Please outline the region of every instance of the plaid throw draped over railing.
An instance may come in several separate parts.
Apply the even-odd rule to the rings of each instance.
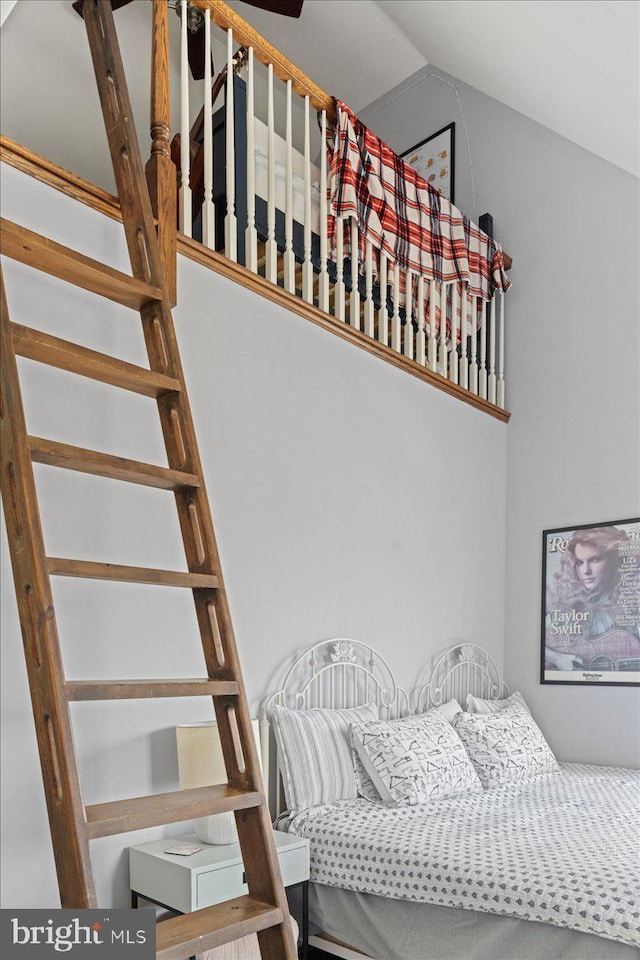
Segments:
[[[328,232],[331,255],[335,260],[336,246],[335,218],[356,218],[359,230],[359,264],[364,266],[367,241],[372,245],[374,268],[377,276],[380,250],[399,269],[400,299],[403,304],[407,271],[412,275],[413,305],[417,303],[417,281],[419,276],[442,283],[466,285],[468,298],[477,297],[478,303],[491,300],[495,289],[506,291],[511,284],[505,273],[501,247],[435,190],[378,137],[361,122],[343,102],[337,101],[338,122],[327,140],[331,175]],[[424,317],[429,317],[429,284],[425,284],[426,295]],[[395,269],[388,279],[391,286],[396,282]],[[439,306],[436,311],[436,330],[439,326]]]

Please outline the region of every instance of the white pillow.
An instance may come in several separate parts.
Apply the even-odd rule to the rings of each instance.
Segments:
[[[448,701],[438,706],[430,708],[427,712],[427,714],[432,714],[439,715],[448,721],[451,722],[458,713],[462,712],[462,708],[459,702],[454,697]]]
[[[484,787],[491,787],[507,781],[528,779],[538,775],[558,771],[558,764],[546,740],[530,714],[517,705],[511,705],[497,712],[484,715],[461,713],[454,718],[452,725],[459,735],[467,751]]]
[[[492,700],[477,698],[470,694],[467,695],[466,704],[467,711],[473,714],[481,714],[485,715],[499,712],[510,706],[518,706],[523,708],[527,713],[531,713],[526,702],[519,691],[515,691],[512,695],[505,699]]]
[[[372,721],[378,718],[378,706],[372,703],[358,708],[293,710],[278,705],[274,707],[273,721],[276,739],[281,754],[286,804],[290,812],[299,811],[336,800],[353,799],[358,796],[349,740],[349,727],[351,723]]]
[[[378,792],[375,785],[366,770],[356,750],[353,748],[353,762],[358,792],[358,795],[374,802],[380,802],[382,798]],[[430,708],[424,715],[438,715],[450,722],[457,713],[462,712],[462,708],[456,699],[451,699],[445,703],[436,707]],[[412,717],[398,718],[399,722]]]
[[[351,741],[355,751],[383,801],[392,806],[419,804],[471,789],[480,790],[481,785],[462,743],[451,724],[440,715],[432,713],[398,720],[351,724]]]

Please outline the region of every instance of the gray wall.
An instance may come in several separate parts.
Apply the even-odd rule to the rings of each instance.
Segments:
[[[115,186],[85,27],[68,0],[28,0],[18,4],[0,31],[0,108],[3,134],[115,194]],[[149,130],[149,81],[151,57],[151,3],[138,1],[117,10],[115,20],[142,156],[148,159],[151,145]],[[178,132],[180,124],[180,22],[171,10],[169,20],[169,53],[172,135]],[[255,115],[267,120],[267,70],[255,61]],[[286,120],[286,86],[276,78],[274,82],[275,131],[284,136]],[[304,101],[296,95],[292,100],[294,148],[304,150]],[[227,61],[226,34],[214,24],[211,32],[215,72],[219,71]],[[202,106],[203,82],[190,79],[190,118],[194,121]],[[316,124],[311,122],[311,149],[313,158],[320,151],[320,136]],[[222,106],[224,97],[221,93],[216,106]]]
[[[639,516],[640,504],[639,196],[637,179],[476,90],[456,81],[469,134],[476,195],[475,213],[493,212],[497,237],[514,259],[513,286],[507,297],[507,406],[512,412],[508,435],[505,669],[508,683],[522,691],[560,759],[638,766],[640,737],[640,701],[638,689],[553,687],[539,684],[541,531],[546,528]],[[466,213],[473,210],[469,156],[452,77],[436,80],[425,75],[439,72],[429,67],[362,112],[362,119],[400,153],[452,120],[457,121],[456,202]],[[379,109],[390,96],[394,101]]]
[[[286,663],[306,645],[338,634],[368,641],[389,659],[401,684],[411,688],[436,652],[463,638],[483,644],[501,664],[503,647],[506,447],[505,426],[192,262],[180,260],[177,325],[251,706],[277,687]],[[202,667],[190,598],[178,590],[55,579],[54,595],[67,673],[71,678],[197,676]],[[2,905],[45,906],[56,903],[57,893],[3,523],[2,540]],[[52,555],[184,568],[171,494],[37,466],[47,549]],[[209,718],[210,706],[200,700],[73,705],[86,803],[177,788],[173,724]],[[35,434],[153,462],[165,463],[153,403],[22,360],[28,428]],[[135,315],[10,262],[4,265],[12,318],[142,364],[146,358]],[[3,164],[3,214],[124,270],[127,264],[119,225]],[[127,904],[126,845],[154,838],[154,830],[95,841],[100,902]]]

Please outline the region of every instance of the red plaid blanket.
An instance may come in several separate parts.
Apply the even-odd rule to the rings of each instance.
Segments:
[[[378,137],[361,122],[343,102],[337,100],[338,120],[328,145],[331,176],[329,230],[330,249],[335,260],[335,219],[355,217],[359,226],[360,264],[364,262],[367,241],[372,244],[376,270],[381,250],[392,264],[398,264],[402,301],[408,271],[412,272],[412,286],[420,275],[437,282],[467,284],[468,296],[476,296],[485,301],[491,300],[495,289],[506,291],[511,284],[505,273],[501,247],[435,190]],[[428,302],[424,314],[428,318]]]

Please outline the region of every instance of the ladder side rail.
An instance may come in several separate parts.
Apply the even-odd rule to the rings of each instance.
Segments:
[[[0,270],[1,326],[1,346],[0,371],[2,395],[1,443],[2,495],[32,703],[62,908],[91,908],[97,906],[83,804],[76,762],[69,706],[64,695],[62,658],[56,624],[50,579],[46,569],[46,555],[33,469],[27,443],[26,425],[3,277]]]
[[[259,791],[264,799],[260,807],[235,813],[250,895],[274,904],[289,915],[274,841],[224,585],[209,506],[203,485],[187,494],[175,493],[189,571],[219,575],[219,589],[193,591],[208,673],[214,679],[237,679],[240,691],[239,697],[213,699],[230,786]],[[85,0],[84,15],[105,121],[132,267],[134,276],[164,287],[164,279],[142,164],[109,0]],[[202,479],[202,471],[189,404],[184,390],[159,398],[158,405],[169,465],[173,469],[187,469]],[[171,374],[184,385],[175,332],[167,299],[160,303],[147,305],[140,310],[151,369]],[[260,932],[258,936],[264,960],[293,960],[295,952],[290,928],[287,923]]]

